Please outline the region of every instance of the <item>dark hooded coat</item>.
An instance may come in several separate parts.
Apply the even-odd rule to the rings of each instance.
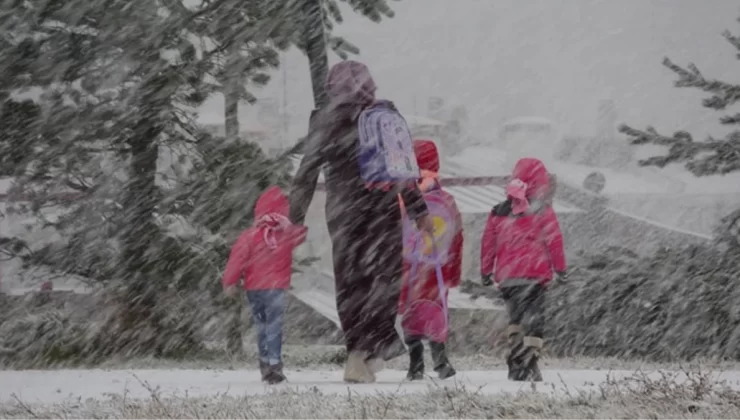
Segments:
[[[327,81],[327,92],[331,101],[327,107],[312,113],[309,125],[309,136],[302,161],[295,177],[290,197],[290,218],[294,223],[302,224],[314,193],[320,173],[323,167],[327,193],[326,215],[332,246],[337,308],[348,351],[367,351],[369,357],[384,357],[387,350],[400,344],[401,340],[395,328],[402,270],[402,230],[398,193],[403,197],[409,215],[414,219],[426,214],[427,209],[421,194],[413,182],[384,191],[368,189],[360,174],[360,167],[356,156],[359,140],[357,120],[361,111],[374,102],[375,85],[367,69],[362,63],[344,60],[332,68]]]

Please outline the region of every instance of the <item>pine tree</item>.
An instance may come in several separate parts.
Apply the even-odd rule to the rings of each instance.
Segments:
[[[333,35],[334,25],[343,23],[343,17],[336,0],[285,0],[282,15],[283,20],[299,30],[293,33],[292,44],[297,46],[308,58],[315,107],[322,107],[327,101],[324,85],[328,72],[328,55],[327,47],[344,59],[350,54],[359,54],[359,49],[343,38]],[[341,0],[351,6],[354,11],[375,22],[380,22],[383,17],[391,18],[395,15],[386,0]]]
[[[110,0],[94,1],[31,0],[24,2],[5,2],[0,10],[0,25],[12,35],[10,48],[2,50],[4,78],[0,88],[8,98],[19,89],[34,87],[44,92],[36,102],[41,111],[23,135],[34,151],[32,160],[26,162],[16,188],[31,198],[31,210],[64,238],[33,254],[33,261],[97,279],[118,279],[124,287],[116,302],[120,310],[107,331],[116,333],[104,351],[125,350],[146,353],[172,350],[172,333],[192,337],[187,328],[165,327],[159,298],[175,285],[173,279],[182,269],[184,258],[175,259],[176,266],[163,258],[163,250],[172,248],[159,223],[163,191],[159,184],[158,162],[162,148],[196,142],[195,108],[218,87],[204,81],[212,66],[211,57],[199,53],[178,9],[179,0]],[[177,350],[187,349],[192,343],[191,339],[175,339]],[[49,207],[55,213],[53,218],[45,218]],[[15,128],[3,126],[6,132]]]
[[[635,145],[654,144],[669,147],[666,155],[653,157],[640,161],[641,165],[663,167],[671,163],[683,162],[687,170],[696,176],[724,174],[740,170],[740,130],[734,130],[721,140],[710,136],[706,141],[695,141],[690,132],[680,131],[669,136],[660,134],[652,126],[642,131],[625,125],[618,129],[630,137],[630,142]],[[710,97],[703,100],[703,105],[708,108],[722,112],[740,100],[740,85],[733,84],[705,77],[694,63],[684,68],[674,63],[668,58],[664,58],[663,64],[679,76],[674,86],[682,88],[694,88],[710,94]],[[720,122],[725,125],[732,126],[740,124],[740,113],[721,117]],[[726,30],[722,35],[733,47],[740,51],[740,39]]]
[[[679,131],[670,136],[660,134],[652,126],[643,131],[625,125],[621,125],[619,131],[631,137],[630,142],[635,145],[654,144],[668,147],[668,154],[652,157],[640,161],[640,165],[663,167],[672,163],[684,163],[686,169],[696,176],[723,175],[740,170],[740,130],[735,129],[720,140],[710,136],[706,141],[695,141],[691,134],[685,131]],[[710,94],[710,97],[703,100],[703,106],[718,111],[725,111],[740,100],[740,85],[730,83],[705,77],[696,65],[689,63],[686,69],[677,65],[668,58],[664,58],[663,64],[679,76],[674,86],[682,88],[694,88]],[[732,249],[738,249],[740,245],[740,209],[739,209],[722,218],[715,231],[716,242],[728,246]],[[720,117],[721,124],[731,126],[740,125],[740,113]],[[740,37],[735,36],[729,31],[725,31],[721,34],[734,48],[740,51]]]

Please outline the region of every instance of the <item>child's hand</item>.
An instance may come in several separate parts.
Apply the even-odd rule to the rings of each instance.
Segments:
[[[224,289],[224,294],[229,298],[234,298],[238,295],[239,291],[237,286],[229,286]]]

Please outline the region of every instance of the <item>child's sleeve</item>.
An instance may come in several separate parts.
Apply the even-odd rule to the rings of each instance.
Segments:
[[[497,232],[498,217],[491,213],[488,218],[482,237],[481,244],[481,262],[480,266],[481,274],[486,275],[491,274],[493,271],[495,266],[497,242]]]
[[[226,266],[222,280],[222,284],[224,288],[227,288],[238,285],[243,273],[244,268],[249,258],[249,237],[252,236],[244,232],[237,240],[231,250]]]
[[[550,206],[544,216],[543,224],[544,239],[548,250],[553,270],[557,273],[565,272],[567,268],[565,255],[563,235],[556,215],[553,209]]]

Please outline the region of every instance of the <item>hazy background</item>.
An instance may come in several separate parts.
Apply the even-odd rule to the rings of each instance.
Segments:
[[[536,115],[551,118],[569,135],[588,135],[595,131],[597,105],[600,99],[611,98],[615,101],[620,121],[640,127],[650,124],[669,132],[684,128],[703,138],[708,133],[719,135],[727,131],[716,122],[719,115],[701,107],[701,92],[673,87],[674,74],[660,63],[665,55],[679,64],[696,63],[706,76],[738,82],[736,50],[720,36],[725,29],[740,33],[736,19],[740,12],[740,2],[732,0],[403,0],[392,4],[397,16],[378,25],[359,17],[345,7],[345,22],[335,30],[361,48],[360,60],[368,64],[379,87],[379,95],[394,100],[406,113],[424,113],[428,96],[442,96],[449,105],[467,105],[472,133],[481,139],[493,134],[502,119],[525,115]],[[285,54],[287,81],[287,98],[291,137],[298,137],[305,132],[312,101],[306,57],[294,50]],[[223,99],[219,95],[205,103],[201,110],[201,121],[211,123],[223,123]],[[273,97],[282,105],[283,95],[282,70],[278,70],[269,86],[256,92],[259,97]],[[240,117],[244,124],[254,119],[255,108],[243,105]],[[332,53],[331,63],[338,60]]]

